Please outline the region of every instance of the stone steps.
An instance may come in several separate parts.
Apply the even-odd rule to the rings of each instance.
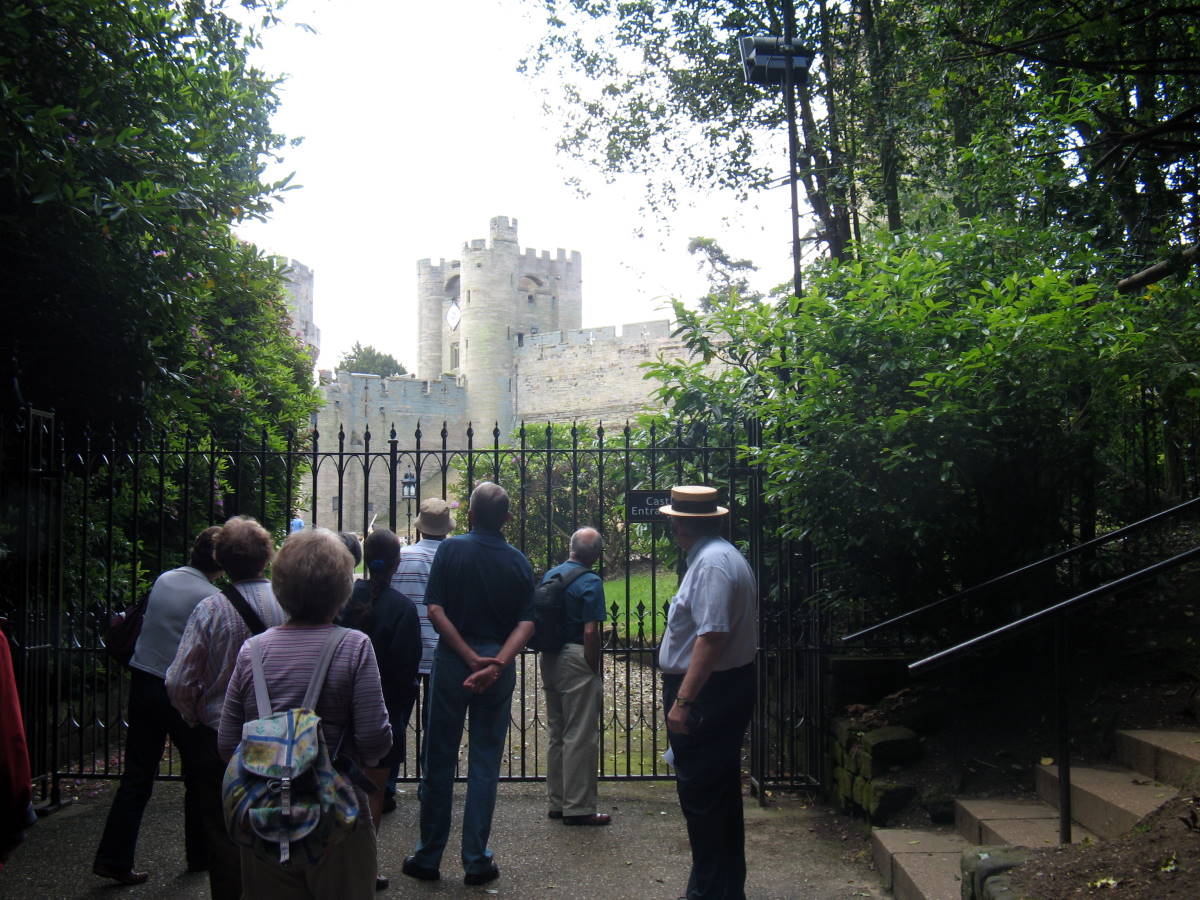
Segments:
[[[875,829],[872,836],[874,860],[886,886],[900,900],[954,900],[979,894],[963,890],[964,851],[976,846],[995,847],[999,845],[1034,848],[1058,845],[1058,780],[1055,766],[1039,766],[1035,778],[1039,799],[961,799],[955,803],[955,830]],[[1117,733],[1117,757],[1122,766],[1074,766],[1071,773],[1072,841],[1113,839],[1173,796],[1187,779],[1200,777],[1200,732],[1140,730]]]

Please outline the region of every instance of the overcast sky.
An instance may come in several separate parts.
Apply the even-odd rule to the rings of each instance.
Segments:
[[[501,215],[518,218],[521,248],[579,250],[583,257],[583,326],[613,325],[665,316],[661,308],[671,296],[690,300],[702,293],[704,283],[685,247],[690,236],[716,237],[728,251],[760,263],[762,288],[787,280],[790,274],[786,190],[776,190],[747,207],[729,197],[707,196],[679,211],[663,229],[651,216],[640,215],[641,196],[632,188],[605,185],[602,179],[555,156],[556,123],[546,119],[537,83],[516,72],[516,64],[539,35],[536,5],[524,0],[440,0],[435,4],[386,0],[292,0],[283,12],[287,21],[311,24],[316,33],[287,25],[270,30],[257,64],[270,73],[287,75],[275,127],[290,137],[305,138],[275,177],[294,170],[300,189],[290,192],[268,222],[239,227],[240,234],[270,252],[298,260],[315,271],[315,320],[323,335],[319,367],[328,368],[357,340],[393,354],[411,369],[415,367],[416,260],[459,258],[463,241],[487,237],[490,218]],[[563,183],[567,174],[583,174],[591,194],[585,199]]]

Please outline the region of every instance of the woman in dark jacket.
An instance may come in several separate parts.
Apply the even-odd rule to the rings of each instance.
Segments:
[[[355,582],[351,597],[338,621],[342,625],[360,630],[370,637],[379,666],[384,698],[393,732],[393,749],[378,765],[390,769],[391,786],[405,757],[406,730],[417,695],[417,674],[422,652],[420,621],[416,608],[410,599],[390,586],[390,581],[399,563],[401,546],[398,537],[388,529],[376,529],[369,534],[363,544],[363,556],[368,579]],[[373,820],[379,822],[384,800],[382,792],[370,796]]]

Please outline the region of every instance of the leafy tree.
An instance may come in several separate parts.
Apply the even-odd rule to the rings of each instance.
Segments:
[[[700,269],[706,273],[709,285],[709,293],[698,300],[701,311],[710,312],[718,305],[732,303],[757,301],[762,299],[762,294],[753,290],[749,284],[746,274],[757,271],[757,266],[749,259],[733,259],[713,238],[693,237],[688,242],[688,253],[700,257]]]
[[[338,370],[377,375],[384,377],[407,374],[406,368],[390,354],[378,350],[371,345],[364,346],[356,341],[352,348],[341,355],[337,366]]]
[[[704,422],[712,415],[757,417],[765,432],[761,447],[747,448],[747,459],[763,466],[767,498],[780,504],[793,532],[809,531],[816,542],[837,552],[841,585],[851,596],[884,596],[908,607],[1003,572],[1094,528],[1096,515],[1122,522],[1145,510],[1146,492],[1135,486],[1141,474],[1125,460],[1128,423],[1148,404],[1168,403],[1186,429],[1198,421],[1190,368],[1178,362],[1200,356],[1195,308],[1164,290],[1133,301],[1088,279],[1096,260],[1088,247],[1053,232],[975,222],[916,238],[890,239],[861,247],[862,260],[827,265],[800,298],[699,313],[677,306],[681,335],[699,358],[691,363],[664,360],[652,368],[677,416]],[[717,370],[705,365],[714,357],[727,363]]]
[[[259,38],[225,14],[219,2],[49,0],[45,3],[8,5],[0,13],[0,90],[4,97],[0,147],[0,265],[5,274],[7,320],[0,352],[26,399],[72,420],[129,429],[135,422],[167,422],[180,413],[197,432],[253,430],[264,424],[301,427],[317,401],[311,386],[311,359],[287,330],[282,267],[234,238],[231,226],[246,217],[264,217],[288,181],[264,182],[264,166],[287,144],[268,121],[278,104],[276,81],[250,66],[247,56]],[[241,5],[273,19],[274,0],[248,0]]]
[[[774,184],[785,165],[780,91],[744,84],[735,43],[740,34],[783,34],[783,17],[794,10],[797,39],[817,52],[809,79],[796,92],[801,142],[797,174],[816,222],[810,238],[841,260],[878,231],[925,231],[961,218],[987,215],[1038,227],[1053,225],[1088,233],[1094,246],[1123,253],[1109,258],[1113,282],[1155,258],[1172,257],[1178,272],[1200,256],[1173,257],[1183,239],[1195,240],[1200,113],[1195,103],[1200,67],[1195,34],[1200,16],[1193,8],[1164,3],[1113,5],[1094,0],[1070,6],[1005,2],[998,5],[917,3],[913,0],[859,0],[845,5],[818,0],[782,4],[753,0],[684,4],[660,0],[638,3],[545,0],[546,32],[524,64],[529,72],[548,74],[550,100],[564,124],[560,149],[611,176],[631,172],[645,177],[653,203],[669,208],[679,185],[751,192]]]

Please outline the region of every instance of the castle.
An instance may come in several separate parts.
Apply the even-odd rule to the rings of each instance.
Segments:
[[[513,429],[521,423],[578,422],[623,427],[626,420],[651,407],[652,384],[639,366],[660,356],[683,358],[688,354],[666,319],[582,330],[582,261],[580,252],[519,250],[516,218],[492,218],[489,238],[466,241],[460,260],[418,260],[418,359],[415,374],[390,377],[340,371],[320,373],[324,404],[316,418],[320,451],[337,452],[340,432],[347,452],[356,452],[387,452],[389,435],[394,427],[400,451],[412,451],[418,424],[422,431],[421,450],[440,447],[444,422],[448,449],[465,449],[468,425],[474,429],[474,447],[492,447],[494,429],[498,428],[502,445],[508,443]],[[317,496],[332,506],[317,510],[318,524],[335,525],[339,504],[346,529],[361,529],[365,514],[361,466],[347,466],[339,498],[335,464],[320,467]],[[388,497],[385,475],[372,472],[365,518],[385,514]],[[441,492],[440,472],[422,471],[422,496]]]

